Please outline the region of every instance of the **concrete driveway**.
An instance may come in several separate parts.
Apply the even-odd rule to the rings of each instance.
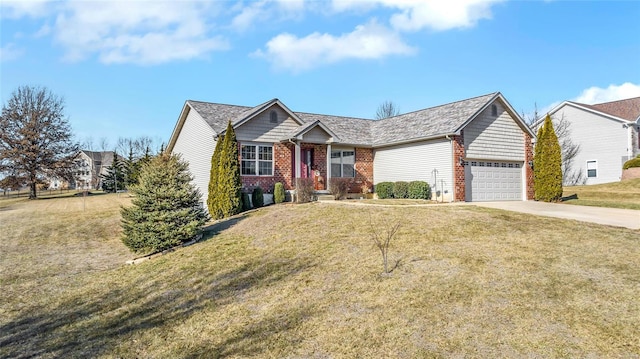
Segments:
[[[640,211],[635,210],[596,207],[529,201],[510,201],[508,202],[474,202],[469,204],[485,207],[506,210],[543,216],[575,220],[613,226],[630,228],[631,229],[640,229]]]

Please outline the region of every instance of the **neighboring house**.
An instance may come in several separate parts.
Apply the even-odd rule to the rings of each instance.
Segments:
[[[102,180],[101,175],[107,174],[107,168],[112,165],[114,157],[114,151],[105,151],[97,152],[95,151],[81,150],[78,154],[75,160],[75,166],[73,175],[76,189],[101,189]]]
[[[448,201],[527,200],[533,197],[533,175],[529,164],[532,160],[532,131],[499,92],[380,120],[374,120],[305,113],[292,111],[276,98],[255,107],[248,107],[193,101],[186,101],[166,149],[188,161],[195,185],[203,194],[203,201],[206,202],[212,154],[219,136],[224,134],[228,120],[232,123],[238,140],[242,183],[247,192],[258,186],[271,193],[276,182],[282,182],[287,190],[295,190],[295,179],[312,177],[317,174],[328,183],[335,177],[350,178],[350,192],[355,193],[384,181],[404,181],[423,180],[429,183],[438,199]]]
[[[592,105],[566,101],[557,106],[549,112],[554,122],[562,119],[570,124],[570,136],[575,145],[579,145],[580,149],[572,164],[574,170],[583,175],[587,185],[619,181],[621,179],[623,163],[640,154],[640,140],[639,136],[640,114],[640,97]],[[535,128],[544,120],[543,116],[531,127]]]

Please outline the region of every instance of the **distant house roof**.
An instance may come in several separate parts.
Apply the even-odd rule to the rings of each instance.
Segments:
[[[636,121],[640,116],[640,97],[631,98],[603,103],[591,105],[582,104],[578,103],[580,105],[586,107],[605,113],[615,116],[628,121]]]
[[[296,122],[301,122],[301,126],[292,135],[302,132],[315,123],[319,123],[337,137],[340,143],[345,144],[372,147],[415,141],[423,139],[439,137],[457,133],[495,100],[499,99],[524,130],[534,135],[530,129],[499,92],[484,95],[408,113],[385,119],[378,120],[298,112],[291,111],[276,98],[254,107],[221,104],[189,100],[184,104],[194,109],[213,130],[217,134],[224,132],[229,121],[234,127],[238,126],[259,113],[276,104],[286,110]],[[182,126],[178,123],[174,132],[174,137]],[[176,141],[172,138],[170,146]],[[185,116],[184,110],[181,117]]]
[[[571,101],[565,101],[552,109],[548,114],[552,115],[566,105],[568,105],[582,109],[591,112],[603,115],[613,120],[624,123],[640,121],[640,97],[632,98],[590,105]],[[531,126],[535,129],[544,119],[546,115],[541,117]]]

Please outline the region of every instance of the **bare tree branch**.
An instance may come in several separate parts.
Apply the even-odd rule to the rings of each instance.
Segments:
[[[384,101],[383,103],[379,105],[378,110],[377,108],[375,119],[379,120],[396,116],[400,114],[399,107],[391,101]]]

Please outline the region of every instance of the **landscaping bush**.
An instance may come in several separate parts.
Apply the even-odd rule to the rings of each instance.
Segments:
[[[560,200],[563,191],[562,184],[561,151],[557,136],[554,131],[553,124],[549,115],[547,115],[543,124],[538,131],[533,162],[534,162],[534,194],[535,200],[549,202],[556,202]]]
[[[408,190],[409,186],[408,182],[400,181],[398,181],[394,183],[393,196],[395,198],[399,198],[397,199],[404,198],[408,198]]]
[[[277,203],[281,203],[285,201],[285,192],[283,184],[279,182],[276,182],[274,186],[274,203],[279,204]]]
[[[188,164],[180,159],[175,155],[161,155],[154,158],[142,168],[139,178],[139,184],[131,186],[130,190],[133,194],[132,205],[121,209],[123,234],[122,242],[130,249],[135,252],[156,252],[171,248],[193,239],[202,232],[202,228],[208,217],[207,213],[201,204],[201,193],[191,184],[192,178],[188,170]]]
[[[242,209],[242,185],[240,173],[240,166],[238,158],[238,147],[235,132],[229,121],[227,127],[224,137],[218,138],[212,158],[209,188],[209,196],[207,200],[210,215],[215,219],[219,219],[231,216],[239,213]]]
[[[313,179],[309,178],[297,178],[296,181],[296,201],[299,203],[304,203],[309,202],[313,200],[314,192],[314,186]]]
[[[384,199],[393,198],[394,187],[394,183],[392,182],[380,182],[375,186],[375,190],[377,194],[379,199]]]
[[[347,193],[348,193],[350,180],[347,178],[331,178],[329,187],[329,191],[334,197],[337,200],[341,199],[346,197]]]
[[[427,182],[423,181],[411,181],[408,186],[408,198],[415,199],[420,199],[431,200],[431,190],[430,186]]]
[[[244,193],[243,191],[242,196],[242,211],[246,211],[251,209],[252,208],[250,200],[249,193]]]
[[[263,190],[259,187],[254,188],[254,189],[252,193],[252,203],[254,208],[259,208],[264,206],[264,199]]]
[[[623,169],[625,170],[631,168],[640,167],[640,155],[637,156],[637,157],[627,161],[623,164]]]

